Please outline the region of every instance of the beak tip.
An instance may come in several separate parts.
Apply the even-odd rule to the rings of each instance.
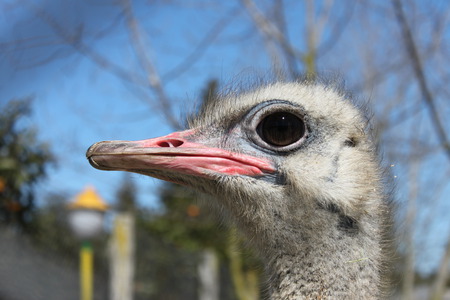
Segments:
[[[91,166],[97,169],[101,169],[101,167],[94,161],[93,157],[95,153],[95,151],[99,143],[94,143],[96,144],[91,145],[86,152],[86,157],[88,160]]]
[[[95,145],[97,144],[94,144],[92,145],[87,149],[86,154],[86,158],[90,160],[90,156],[91,158],[93,151],[94,153]]]
[[[94,161],[92,157],[88,157],[88,160],[91,166],[97,169],[100,169],[99,165]]]

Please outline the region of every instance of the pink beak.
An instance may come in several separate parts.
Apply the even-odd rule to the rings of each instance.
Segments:
[[[192,142],[188,139],[195,133],[194,129],[185,131],[177,132],[162,137],[138,141],[107,141],[96,143],[89,148],[86,155],[93,167],[103,170],[120,170],[141,173],[148,171],[170,171],[176,173],[210,178],[217,174],[230,175],[263,176],[265,174],[277,171],[272,162],[266,159],[228,151],[218,148],[209,147],[199,143]],[[163,175],[154,177],[166,179]]]

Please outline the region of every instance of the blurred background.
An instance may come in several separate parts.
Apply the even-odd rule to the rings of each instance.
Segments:
[[[160,136],[185,127],[187,117],[214,93],[236,82],[267,75],[285,80],[322,75],[338,80],[357,100],[369,105],[388,184],[394,186],[396,261],[392,279],[395,284],[394,299],[449,299],[450,216],[450,2],[446,0],[427,1],[415,0],[347,0],[213,1],[199,0],[111,1],[103,0],[63,1],[3,0],[0,4],[0,299],[79,299],[79,252],[82,242],[70,231],[68,205],[88,194],[107,203],[103,232],[90,240],[94,255],[94,299],[223,299],[256,300],[264,297],[261,262],[245,247],[231,224],[223,224],[199,202],[194,192],[144,176],[95,170],[86,161],[85,152],[90,145],[101,140],[135,140]],[[121,292],[113,282],[122,282]]]

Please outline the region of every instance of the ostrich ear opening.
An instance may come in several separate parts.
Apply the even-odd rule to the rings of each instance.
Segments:
[[[354,137],[350,137],[348,138],[344,141],[344,145],[348,147],[356,147],[357,145],[357,139]]]

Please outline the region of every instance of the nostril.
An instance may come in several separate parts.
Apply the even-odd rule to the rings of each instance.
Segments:
[[[157,146],[158,145],[160,147],[177,147],[181,146],[184,142],[181,140],[177,140],[173,139],[175,140],[167,140],[158,142]]]
[[[160,147],[170,147],[170,144],[167,142],[158,142],[157,146],[158,145]]]
[[[174,147],[178,147],[184,144],[185,143],[181,140],[171,140],[170,142],[173,146]]]

